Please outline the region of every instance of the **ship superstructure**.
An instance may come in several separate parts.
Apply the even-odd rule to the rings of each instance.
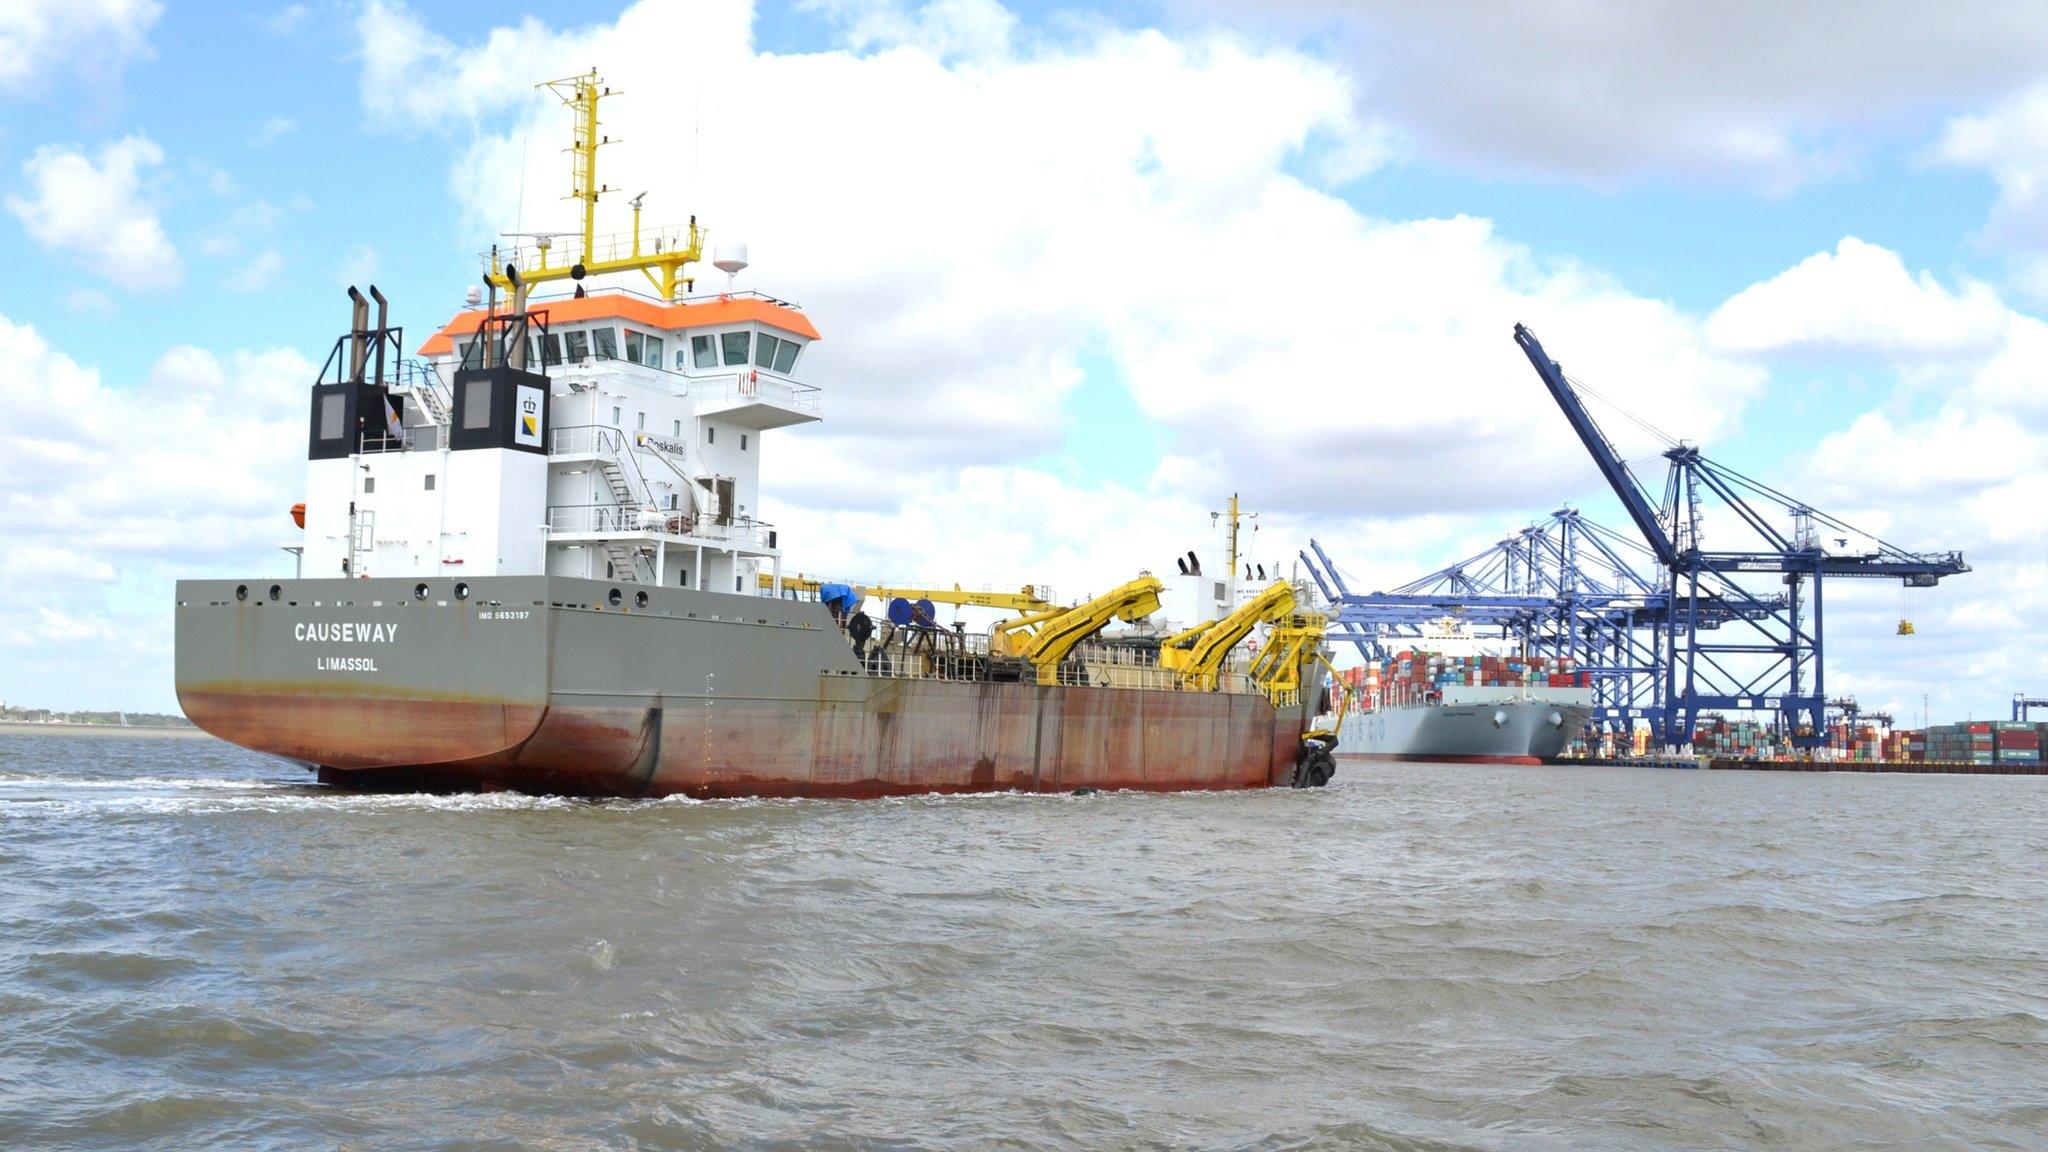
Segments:
[[[575,194],[583,203],[583,233],[495,251],[467,306],[410,353],[381,293],[351,291],[351,319],[311,391],[300,573],[290,580],[179,582],[176,686],[188,717],[216,736],[312,766],[330,783],[528,790],[598,795],[878,795],[925,791],[1306,786],[1330,780],[1332,735],[1313,728],[1327,667],[1321,618],[1284,582],[1237,607],[1223,584],[1185,573],[1172,587],[1147,573],[1078,604],[987,594],[982,602],[1017,612],[980,633],[938,623],[930,595],[890,595],[871,618],[866,594],[841,583],[782,579],[782,540],[760,516],[759,456],[766,433],[820,419],[818,390],[798,379],[818,331],[795,304],[754,293],[693,294],[704,230],[640,231],[605,240],[595,234],[598,81],[593,74],[554,84],[576,117]],[[1209,616],[1176,633],[1130,627],[1161,611],[1162,596]],[[597,286],[592,277],[644,272],[654,295]],[[736,246],[714,254],[728,276],[746,266]],[[1256,656],[1238,644],[1263,628]]]

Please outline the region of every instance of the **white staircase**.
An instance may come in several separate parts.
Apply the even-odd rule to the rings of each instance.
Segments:
[[[444,426],[450,425],[452,415],[448,399],[442,395],[438,385],[423,382],[414,386],[410,393],[433,424]]]
[[[618,521],[617,529],[622,531],[639,522],[641,503],[635,496],[632,487],[618,461],[610,458],[603,458],[598,461],[599,472],[603,475],[612,494],[617,510]],[[605,539],[602,544],[612,567],[613,578],[622,582],[639,583],[638,560],[635,549],[618,539]]]

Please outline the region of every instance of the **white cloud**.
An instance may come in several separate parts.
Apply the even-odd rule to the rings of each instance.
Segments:
[[[67,291],[64,297],[65,307],[71,312],[85,314],[111,315],[116,309],[116,304],[113,298],[106,293],[95,289],[83,287],[76,287]]]
[[[1990,286],[1965,280],[1952,292],[1927,272],[1912,276],[1896,252],[1847,236],[1833,252],[1818,253],[1771,279],[1746,288],[1724,303],[1710,318],[1706,332],[1714,347],[1737,353],[1868,354],[1911,357],[1988,353],[2003,338],[2011,314]]]
[[[39,245],[71,254],[107,278],[127,288],[177,283],[182,275],[181,262],[160,221],[144,176],[163,163],[163,151],[146,136],[133,135],[101,147],[96,161],[80,151],[53,145],[39,148],[22,167],[30,187],[30,196],[8,196],[5,203]]]
[[[1935,159],[1951,164],[1984,170],[1994,178],[2000,192],[1986,227],[1986,240],[2028,252],[2048,251],[2048,81],[1997,101],[1984,111],[1951,119],[1945,126],[1931,153]]]
[[[696,213],[718,236],[751,240],[755,265],[742,282],[802,300],[826,333],[807,370],[827,388],[830,422],[776,478],[789,495],[823,507],[907,500],[968,463],[1017,465],[1061,450],[1066,421],[1096,418],[1073,390],[1090,373],[1131,392],[1145,418],[1169,434],[1162,484],[1240,485],[1263,506],[1409,511],[1419,502],[1465,508],[1521,506],[1531,486],[1569,492],[1586,478],[1579,452],[1510,337],[1516,319],[1534,323],[1583,369],[1642,392],[1629,400],[1656,422],[1708,433],[1737,411],[1762,374],[1707,354],[1692,319],[1575,266],[1545,264],[1477,219],[1391,222],[1367,217],[1303,177],[1330,153],[1353,156],[1379,138],[1343,73],[1300,52],[1249,49],[1231,38],[1093,29],[1068,42],[1024,41],[984,5],[925,10],[873,32],[874,51],[763,55],[751,47],[747,5],[636,5],[611,25],[562,32],[531,21],[458,47],[400,8],[376,3],[363,16],[365,109],[396,128],[457,128],[493,108],[513,122],[464,150],[450,181],[479,248],[509,223],[560,229],[571,217],[555,198],[567,161],[541,142],[562,139],[568,115],[555,101],[527,102],[535,57],[606,60],[606,83],[629,94],[605,105],[606,129],[629,143],[602,153],[606,184],[652,190],[654,219]],[[690,88],[671,92],[670,43],[694,45]],[[689,138],[695,149],[635,143]]]
[[[2005,693],[2048,681],[2048,658],[2037,641],[2048,629],[2048,533],[2037,511],[2048,499],[2048,322],[2012,309],[1978,284],[1951,293],[1925,273],[1909,274],[1895,254],[1865,245],[1845,261],[1846,242],[1732,298],[1709,328],[1741,331],[1763,355],[1804,355],[1815,348],[1878,353],[1894,360],[1889,397],[1787,464],[1781,486],[1845,521],[1909,550],[1960,550],[1975,570],[1929,590],[1904,593],[1894,582],[1834,581],[1828,589],[1829,691],[1855,693],[1867,707],[1887,706],[1917,723],[1922,692],[1930,694],[1934,718],[1987,714]],[[1917,626],[1910,638],[1894,635],[1902,610]],[[1930,314],[1922,328],[1912,328],[1915,309]],[[1787,319],[1776,329],[1764,318],[1774,312]]]
[[[313,15],[305,3],[294,3],[258,18],[258,23],[264,30],[274,35],[288,37],[294,35],[305,27]]]
[[[265,119],[252,133],[249,139],[250,147],[266,148],[274,144],[283,137],[295,131],[297,127],[296,122],[289,117],[274,115]]]
[[[0,95],[22,96],[67,73],[91,87],[114,85],[131,62],[152,56],[148,36],[163,9],[158,0],[12,0],[0,6]]]
[[[266,250],[225,278],[224,284],[229,290],[239,292],[252,292],[260,290],[272,285],[283,268],[283,258],[274,250]]]
[[[168,666],[170,581],[184,576],[279,570],[274,545],[291,534],[286,512],[303,476],[303,404],[313,367],[295,351],[236,352],[224,358],[191,346],[171,349],[142,381],[116,386],[51,345],[36,329],[0,316],[0,406],[35,415],[35,435],[18,437],[0,457],[0,573],[11,593],[0,609],[0,697],[64,704],[169,707],[171,678]]]
[[[348,250],[337,265],[336,274],[337,282],[343,285],[367,285],[376,278],[380,264],[379,255],[375,249],[367,245],[356,245]]]
[[[1362,98],[1416,151],[1497,172],[1557,174],[1604,183],[1646,177],[1721,180],[1774,192],[1852,169],[1872,143],[1914,135],[1942,109],[1967,106],[2037,78],[2048,43],[2048,18],[2034,0],[1976,4],[1965,21],[1938,7],[1893,0],[1878,3],[1822,0],[1791,6],[1764,0],[1642,0],[1626,4],[1446,4],[1428,0],[1174,0],[1185,17],[1295,38],[1341,61],[1359,78]]]

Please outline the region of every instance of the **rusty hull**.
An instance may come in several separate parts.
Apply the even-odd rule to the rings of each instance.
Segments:
[[[377,788],[498,789],[587,796],[872,797],[930,792],[1237,789],[1283,785],[1290,779],[1305,719],[1299,709],[1277,710],[1262,695],[887,678],[865,675],[819,605],[673,589],[649,589],[645,605],[601,582],[540,577],[473,580],[459,600],[438,580],[419,598],[411,581],[294,581],[270,600],[267,584],[242,599],[231,582],[181,582],[178,635],[180,700],[194,723],[225,740],[318,767],[324,782]],[[339,621],[377,638],[397,624],[390,641],[303,639],[310,623],[325,638]]]

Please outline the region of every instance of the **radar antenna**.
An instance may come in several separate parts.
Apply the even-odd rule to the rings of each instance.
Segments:
[[[692,215],[686,227],[655,235],[651,251],[644,251],[639,218],[645,191],[632,200],[633,224],[629,237],[596,235],[596,208],[601,195],[617,190],[600,184],[597,174],[597,150],[616,141],[601,135],[598,109],[601,99],[618,94],[604,86],[595,69],[588,73],[538,85],[556,94],[573,113],[572,158],[572,188],[568,198],[582,202],[581,246],[566,259],[550,261],[550,250],[555,237],[578,235],[564,232],[540,233],[514,232],[505,235],[532,238],[534,245],[511,252],[509,264],[528,285],[561,279],[582,280],[588,276],[638,270],[646,275],[664,300],[674,301],[679,287],[687,289],[695,279],[683,274],[687,266],[702,259],[703,232]],[[492,286],[510,291],[513,283],[506,266],[492,258],[486,271]]]

